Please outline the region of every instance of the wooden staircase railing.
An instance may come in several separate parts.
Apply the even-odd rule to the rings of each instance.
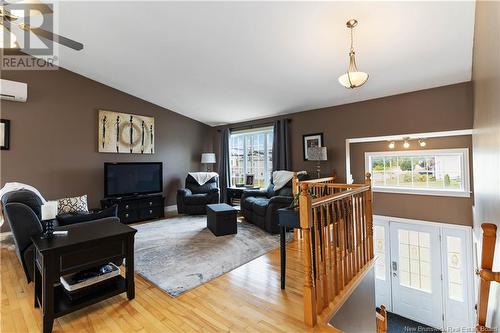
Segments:
[[[492,330],[486,327],[486,320],[488,305],[489,294],[491,282],[496,282],[500,283],[500,272],[493,272],[492,268],[495,252],[496,236],[497,228],[495,224],[485,223],[481,225],[483,232],[481,263],[481,268],[479,272],[480,279],[478,305],[477,315],[478,319],[476,328],[477,332],[487,332]]]
[[[323,311],[331,312],[336,305],[340,306],[355,288],[352,283],[365,273],[367,266],[373,263],[373,231],[371,178],[368,173],[364,184],[342,184],[334,183],[334,177],[300,182],[300,193],[299,202],[300,222],[304,252],[304,322],[309,326],[315,326]]]

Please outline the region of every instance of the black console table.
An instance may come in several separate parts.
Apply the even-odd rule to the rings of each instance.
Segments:
[[[113,222],[91,223],[76,224],[59,228],[59,230],[68,230],[68,236],[55,236],[50,239],[42,239],[39,235],[31,238],[35,247],[34,294],[34,306],[42,308],[43,328],[43,333],[48,333],[52,331],[54,319],[78,310],[116,295],[126,292],[129,300],[135,298],[134,269],[134,237],[136,230],[121,223]],[[122,261],[124,258],[126,263],[126,272],[125,277],[120,276],[113,278],[112,284],[106,286],[105,290],[91,292],[75,301],[71,301],[64,291],[62,286],[59,282],[60,276],[77,272],[111,262]]]
[[[150,195],[126,197],[106,198],[100,201],[103,209],[110,207],[116,204],[118,205],[118,216],[123,223],[130,223],[160,218],[164,218],[165,198],[161,193],[156,195]]]

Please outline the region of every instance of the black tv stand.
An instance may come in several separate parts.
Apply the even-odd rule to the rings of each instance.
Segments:
[[[118,205],[118,216],[123,224],[143,221],[153,219],[164,218],[165,199],[162,193],[158,194],[141,195],[122,197],[112,197],[101,200],[102,209],[110,207],[116,204]]]

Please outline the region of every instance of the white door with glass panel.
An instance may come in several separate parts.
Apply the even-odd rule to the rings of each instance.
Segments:
[[[390,227],[392,289],[393,311],[404,317],[438,328],[443,328],[443,313],[441,271],[441,252],[439,238],[439,228],[433,226],[415,225],[391,222]]]
[[[390,311],[424,324],[438,328],[450,327],[452,328],[473,327],[474,316],[473,301],[473,271],[472,267],[470,230],[462,227],[450,227],[446,225],[434,223],[409,223],[397,221],[405,219],[398,219],[374,216],[374,252],[377,258],[375,265],[375,278],[376,300],[377,306],[384,305]]]

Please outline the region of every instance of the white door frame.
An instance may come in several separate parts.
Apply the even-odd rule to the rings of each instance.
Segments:
[[[474,273],[473,250],[472,227],[468,226],[459,225],[412,219],[378,215],[374,215],[374,220],[385,221],[390,227],[390,222],[404,223],[420,225],[433,225],[439,228],[441,238],[441,228],[445,228],[461,230],[465,231],[466,239],[465,256],[466,260],[465,267],[465,277],[464,275],[466,286],[466,295],[469,307],[468,316],[469,327],[475,327],[475,323],[474,321],[475,315],[474,304],[475,306],[474,295]],[[443,303],[443,310],[445,318],[444,322],[446,327],[447,319],[446,308]],[[443,295],[442,298],[444,302],[445,297],[444,293],[445,289],[443,286],[442,291]],[[444,272],[444,267],[441,268]]]
[[[376,294],[376,306],[384,305],[388,311],[392,312],[392,287],[391,270],[390,266],[391,264],[390,241],[390,236],[389,221],[375,217],[374,216],[373,222],[374,226],[380,226],[384,228],[384,247],[385,255],[383,259],[384,260],[385,264],[385,280],[378,279],[375,273],[375,289],[380,291]],[[377,258],[376,266],[379,260],[382,260],[382,258]],[[377,274],[377,266],[375,271]],[[375,240],[374,238],[374,246],[375,244]]]

